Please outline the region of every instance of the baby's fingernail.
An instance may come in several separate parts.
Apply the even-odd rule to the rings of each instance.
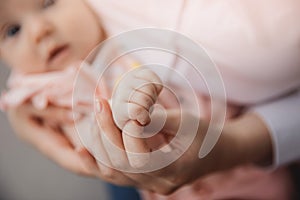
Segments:
[[[102,111],[103,106],[102,105],[99,99],[96,99],[95,102],[95,108],[97,113],[101,113]]]

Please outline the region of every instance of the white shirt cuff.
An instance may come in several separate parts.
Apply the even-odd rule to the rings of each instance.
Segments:
[[[270,132],[273,144],[273,151],[274,157],[273,162],[274,168],[295,161],[300,160],[300,90],[286,97],[275,100],[261,105],[255,106],[250,109],[250,112],[253,112],[259,115],[264,121],[268,127]]]

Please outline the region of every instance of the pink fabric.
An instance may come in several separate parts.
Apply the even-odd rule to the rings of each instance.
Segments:
[[[275,98],[299,86],[300,62],[299,56],[300,50],[299,46],[300,32],[300,26],[298,26],[299,12],[299,0],[267,0],[263,1],[257,0],[212,0],[208,1],[194,0],[185,1],[163,0],[147,0],[143,1],[137,0],[118,1],[106,0],[89,0],[100,16],[110,36],[132,29],[146,27],[155,27],[172,29],[192,37],[197,42],[203,45],[217,64],[224,78],[228,99],[238,104],[254,104]],[[260,195],[259,199],[287,199],[290,184],[288,175],[286,171],[277,171],[271,174],[267,172],[241,168],[241,170],[237,169],[228,174],[219,175],[220,179],[213,177],[199,180],[201,188],[196,181],[193,185],[182,188],[171,197],[152,196],[148,199],[207,199],[204,194],[201,198],[202,188],[208,188],[211,199],[246,198],[250,199],[253,194]],[[15,95],[5,94],[9,97],[19,96],[22,101],[30,101],[30,97],[47,99],[36,105],[41,108],[49,103],[71,105],[67,92],[62,94],[69,100],[61,102],[44,94],[39,97],[38,92],[42,92],[42,88],[36,85],[30,85],[35,89],[35,93],[31,93],[26,88]],[[21,100],[17,100],[14,105],[19,104]],[[3,106],[8,106],[8,101]]]
[[[62,71],[47,72],[38,74],[27,74],[13,73],[10,77],[8,83],[8,90],[1,96],[0,103],[0,107],[2,110],[6,110],[10,108],[16,107],[26,102],[32,103],[35,108],[41,110],[50,105],[64,108],[72,110],[74,108],[72,115],[82,119],[75,124],[79,127],[84,127],[87,129],[92,125],[92,121],[83,120],[84,114],[88,113],[89,115],[93,110],[94,94],[100,95],[99,88],[97,85],[96,79],[89,65],[81,65],[78,63],[71,66]],[[54,128],[59,127],[64,130],[64,134],[70,141],[72,145],[76,148],[82,147],[82,142],[78,133],[72,126],[60,123],[61,124],[55,124],[47,122],[43,122],[47,125]],[[74,90],[74,85],[76,82],[76,90]],[[72,116],[70,114],[70,119],[66,119],[70,121]]]
[[[300,35],[300,29],[298,25],[300,1],[296,0],[245,0],[162,0],[128,0],[124,1],[102,0],[87,0],[98,15],[108,35],[113,36],[133,29],[150,27],[174,30],[187,36],[204,47],[218,66],[224,80],[227,96],[229,100],[238,104],[255,104],[275,98],[300,86],[300,49],[299,45]]]
[[[174,30],[186,35],[203,46],[218,66],[224,80],[228,100],[242,106],[255,105],[275,99],[299,87],[300,83],[300,56],[299,42],[300,38],[300,26],[298,25],[300,2],[296,0],[212,0],[146,0],[142,1],[138,0],[115,1],[111,0],[87,0],[99,16],[109,36],[116,35],[133,29],[149,27],[164,28]],[[182,188],[172,195],[168,197],[147,193],[143,198],[153,200],[210,199],[277,199],[287,200],[290,192],[290,180],[286,170],[279,170],[272,173],[250,167],[246,168],[242,167],[228,173],[213,175],[204,179],[200,179],[191,185]],[[286,123],[285,118],[277,123]]]
[[[96,87],[96,80],[87,67],[81,68],[80,73],[79,72],[79,66],[72,66],[63,71],[57,71],[38,74],[21,74],[13,73],[8,80],[8,90],[2,95],[0,103],[2,109],[7,109],[10,107],[16,107],[26,102],[30,102],[38,109],[45,109],[49,105],[54,105],[71,109],[73,102],[73,89],[75,81],[80,81],[80,85],[77,82],[77,86],[81,86],[76,90],[82,95],[74,97],[74,106],[85,105],[89,105],[93,104],[93,99],[91,99],[92,95],[85,95],[88,94],[94,94]]]

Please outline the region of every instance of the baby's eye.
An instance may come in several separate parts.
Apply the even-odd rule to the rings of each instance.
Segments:
[[[6,36],[9,37],[13,37],[17,35],[20,31],[21,30],[21,26],[19,25],[15,25],[8,27],[8,28],[6,32]]]
[[[55,5],[56,0],[44,0],[43,3],[43,8],[46,8],[52,6],[54,3]]]

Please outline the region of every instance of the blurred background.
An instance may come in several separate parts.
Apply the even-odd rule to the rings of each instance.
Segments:
[[[80,177],[69,172],[61,168],[46,158],[31,146],[18,139],[12,131],[4,113],[0,112],[0,200],[84,200],[109,200],[106,189],[103,182],[89,178]],[[7,68],[5,68],[0,62],[0,90],[2,92],[9,73]]]

